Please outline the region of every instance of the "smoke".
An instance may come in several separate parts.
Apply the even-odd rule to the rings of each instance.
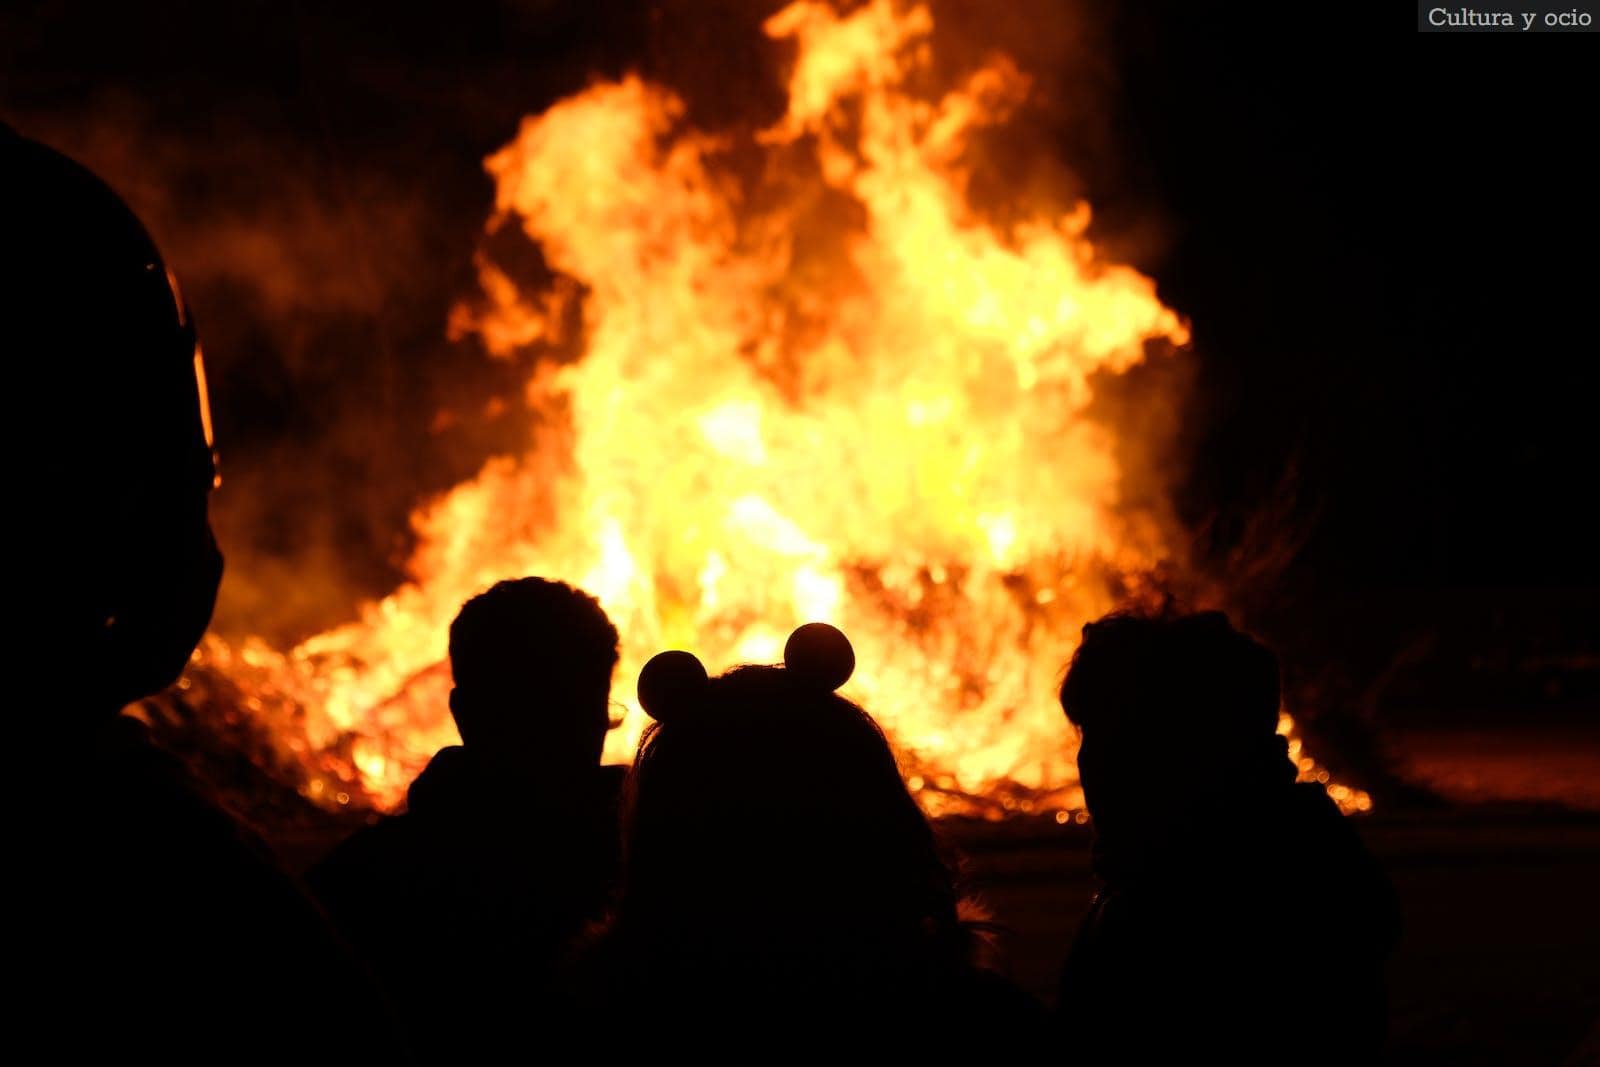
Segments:
[[[413,188],[382,172],[337,173],[317,144],[250,127],[202,136],[166,125],[147,104],[116,92],[96,98],[91,121],[44,111],[11,116],[21,130],[77,158],[112,184],[143,219],[179,277],[199,326],[212,383],[224,483],[214,498],[214,521],[230,562],[217,623],[277,633],[324,622],[393,579],[394,536],[419,489],[446,483],[454,472],[445,448],[416,446],[413,427],[428,424],[430,399],[413,385],[419,368],[442,358],[464,364],[463,353],[447,353],[437,325],[441,301],[430,294],[449,284],[427,255],[428,212]]]
[[[358,603],[392,589],[412,546],[408,517],[419,501],[468,477],[494,452],[520,450],[528,426],[517,399],[527,368],[494,366],[474,346],[449,343],[444,328],[451,303],[474,284],[471,262],[491,195],[480,159],[509,135],[521,114],[583,84],[589,60],[616,68],[607,50],[629,47],[626,32],[603,44],[605,6],[581,15],[555,4],[508,4],[480,9],[442,25],[395,10],[323,11],[294,5],[178,3],[157,19],[112,5],[8,5],[0,29],[6,79],[0,114],[13,127],[74,157],[108,181],[143,219],[184,286],[206,353],[224,474],[212,516],[229,562],[215,623],[224,634],[259,633],[282,645],[349,617]]]

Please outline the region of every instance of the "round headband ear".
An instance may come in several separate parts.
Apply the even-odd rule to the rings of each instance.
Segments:
[[[696,655],[686,651],[670,650],[656,654],[641,670],[637,685],[638,698],[643,709],[654,720],[665,723],[681,716],[701,701],[708,684],[708,674]]]
[[[838,629],[826,623],[814,622],[800,626],[791,634],[786,644],[784,654],[785,669],[799,684],[826,692],[835,690],[845,683],[853,673],[856,661],[854,651],[847,637]]]
[[[657,653],[641,670],[637,685],[638,698],[643,709],[655,721],[663,723],[680,719],[704,699],[709,683],[706,669],[694,654],[679,649]],[[789,637],[784,650],[784,669],[795,684],[814,691],[831,692],[846,682],[853,673],[855,662],[854,650],[844,634],[829,624],[817,622],[800,626]]]

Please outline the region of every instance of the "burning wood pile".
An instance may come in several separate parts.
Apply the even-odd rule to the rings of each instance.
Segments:
[[[699,648],[712,669],[778,659],[783,634],[812,619],[841,625],[862,652],[850,692],[881,720],[921,801],[932,814],[1075,816],[1084,806],[1055,691],[1083,624],[1120,605],[1176,593],[1200,603],[1219,599],[1188,573],[1158,460],[1172,386],[1160,385],[1115,416],[1100,400],[1144,363],[1184,359],[1188,327],[1139,272],[1104,260],[1089,240],[1090,207],[1020,181],[1000,196],[984,146],[1030,98],[1029,77],[998,53],[945,86],[936,84],[929,10],[877,1],[843,15],[825,3],[799,0],[767,21],[766,34],[790,50],[787,109],[773,121],[741,131],[704,132],[671,89],[634,77],[599,83],[525,120],[513,140],[485,162],[497,190],[488,229],[500,242],[520,232],[546,268],[535,278],[482,256],[480,294],[458,305],[448,330],[478,337],[490,357],[530,361],[525,398],[536,428],[519,454],[493,456],[477,476],[417,508],[410,580],[348,623],[289,648],[208,638],[174,700],[226,708],[270,775],[320,806],[391,809],[432,752],[456,739],[446,706],[445,631],[460,603],[502,577],[536,573],[569,580],[596,595],[623,635],[622,681],[659,648]],[[646,720],[622,683],[607,758],[628,760]],[[1335,788],[1347,811],[1370,806],[1364,793]],[[1293,742],[1303,773],[1327,778]]]

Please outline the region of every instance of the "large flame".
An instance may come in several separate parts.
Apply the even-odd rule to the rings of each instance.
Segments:
[[[411,581],[346,624],[282,654],[260,641],[206,643],[188,685],[225,675],[304,772],[309,796],[392,806],[434,750],[457,739],[446,709],[448,624],[464,600],[501,578],[534,573],[569,580],[598,596],[624,637],[617,689],[622,712],[607,757],[627,760],[644,723],[631,687],[641,663],[663,647],[693,648],[711,668],[776,659],[791,627],[815,619],[839,624],[855,643],[860,667],[846,690],[881,721],[929,810],[1081,810],[1072,749],[1054,692],[1084,622],[1117,606],[1170,557],[1165,516],[1126,504],[1113,428],[1087,415],[1097,382],[1186,342],[1186,326],[1139,273],[1100,261],[1085,236],[1089,212],[1009,204],[1001,227],[969,206],[970,137],[1024,99],[1027,79],[1000,56],[934,100],[907,88],[929,65],[930,12],[879,0],[843,17],[824,3],[802,0],[769,19],[765,32],[796,47],[786,114],[745,143],[696,133],[675,94],[634,77],[598,85],[525,120],[515,140],[486,161],[497,187],[494,228],[519,224],[557,278],[544,292],[526,292],[489,260],[482,263],[483,296],[452,319],[497,355],[557,345],[581,348],[581,359],[541,361],[525,393],[537,427],[523,454],[492,459],[478,475],[418,511]]]

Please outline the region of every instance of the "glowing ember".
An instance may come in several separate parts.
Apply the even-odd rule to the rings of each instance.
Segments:
[[[445,632],[461,602],[500,578],[534,573],[569,580],[598,596],[625,637],[616,695],[627,708],[607,756],[627,760],[644,721],[631,692],[640,665],[660,648],[693,648],[714,671],[741,661],[774,661],[795,624],[827,619],[851,635],[860,665],[847,690],[882,722],[931,812],[1079,810],[1071,739],[1054,694],[1082,624],[1140,592],[1168,556],[1165,517],[1125,505],[1113,428],[1086,416],[1097,380],[1186,341],[1186,327],[1136,271],[1099,262],[1084,235],[1090,214],[1008,204],[1004,228],[973,211],[966,196],[970,134],[1001,119],[1026,95],[1026,78],[1000,57],[936,100],[911,93],[908,81],[928,68],[929,12],[880,0],[843,18],[822,3],[798,2],[767,21],[766,32],[797,47],[786,115],[746,145],[696,133],[674,94],[636,78],[598,85],[525,121],[515,140],[487,161],[498,188],[492,228],[519,224],[558,278],[546,292],[526,292],[491,262],[481,264],[483,299],[456,311],[451,330],[476,332],[493,354],[566,342],[559,328],[581,319],[581,360],[543,363],[526,390],[537,428],[523,455],[493,458],[476,477],[419,510],[411,581],[349,623],[282,654],[255,639],[234,647],[209,638],[188,685],[231,688],[305,774],[305,792],[319,801],[394,805],[431,753],[456,739],[446,708]],[[763,158],[758,178],[735,177],[734,151]],[[1366,796],[1343,789],[1344,807],[1365,807]],[[1319,773],[1293,742],[1306,774]]]

